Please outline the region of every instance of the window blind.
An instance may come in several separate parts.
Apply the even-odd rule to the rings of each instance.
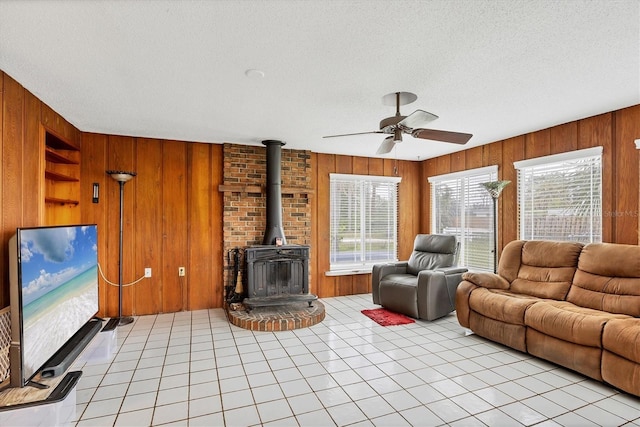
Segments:
[[[485,189],[480,184],[484,182],[497,180],[497,165],[460,172],[430,177],[431,189],[432,229],[434,233],[452,234],[456,236],[460,246],[458,263],[472,270],[493,271],[494,258],[493,253],[494,231],[493,200]]]
[[[401,178],[357,175],[330,174],[330,267],[331,271],[361,268],[384,262],[397,261],[397,221],[398,187]]]
[[[520,238],[526,240],[547,240],[576,241],[584,243],[602,242],[602,146],[596,148],[549,156],[513,163],[518,171],[518,193]]]

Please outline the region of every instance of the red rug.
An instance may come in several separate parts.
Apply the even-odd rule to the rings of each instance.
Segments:
[[[398,313],[393,312],[383,308],[378,308],[376,309],[372,309],[364,310],[360,311],[366,316],[373,320],[377,323],[382,326],[390,326],[407,324],[414,323],[414,319]]]

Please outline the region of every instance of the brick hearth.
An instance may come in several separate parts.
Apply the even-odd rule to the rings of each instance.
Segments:
[[[284,331],[309,327],[321,322],[325,317],[325,306],[319,301],[314,301],[313,307],[309,307],[307,303],[294,303],[286,306],[264,307],[257,307],[248,312],[243,309],[234,311],[227,308],[227,316],[230,322],[235,325],[242,328],[254,331]]]

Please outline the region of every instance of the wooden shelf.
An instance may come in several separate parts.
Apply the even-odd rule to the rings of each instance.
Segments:
[[[67,199],[62,199],[49,197],[45,197],[45,203],[59,204],[64,205],[64,204],[77,205],[79,204],[79,201],[75,200]]]
[[[79,179],[77,178],[66,175],[51,171],[45,171],[45,178],[50,180],[52,181],[73,182],[79,182]]]
[[[45,143],[46,146],[55,149],[77,151],[79,151],[79,148],[72,144],[62,139],[47,129],[45,137],[46,138]]]
[[[71,159],[60,154],[47,148],[45,150],[45,160],[54,163],[64,164],[77,165],[80,163],[78,161]]]
[[[43,160],[44,171],[43,175],[42,196],[44,207],[42,211],[44,225],[54,225],[74,223],[80,222],[81,214],[80,210],[81,190],[80,186],[81,176],[81,157],[80,142],[67,139],[64,135],[48,128],[42,124],[40,128],[42,146],[40,155]]]

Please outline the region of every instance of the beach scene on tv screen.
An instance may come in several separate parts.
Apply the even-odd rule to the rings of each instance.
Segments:
[[[29,378],[80,328],[98,311],[97,260],[97,226],[84,226],[60,227],[21,230],[20,235],[20,257],[23,335],[22,340],[24,378]]]

